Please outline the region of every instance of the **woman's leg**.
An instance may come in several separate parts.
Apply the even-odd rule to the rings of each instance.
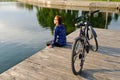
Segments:
[[[62,46],[58,43],[54,43],[55,46],[60,47]]]

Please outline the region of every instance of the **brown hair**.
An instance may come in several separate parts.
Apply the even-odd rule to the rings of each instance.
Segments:
[[[56,15],[55,18],[57,18],[58,22],[58,24],[62,24],[62,17],[58,15]]]

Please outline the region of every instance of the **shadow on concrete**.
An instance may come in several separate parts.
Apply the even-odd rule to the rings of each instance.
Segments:
[[[67,42],[67,45],[62,48],[72,49],[72,44],[74,43],[70,42]]]
[[[107,47],[103,46],[99,46],[98,49],[97,53],[101,53],[102,54],[116,57],[120,57],[120,48]],[[72,49],[72,44],[74,43],[70,42],[67,42],[67,45],[62,48],[65,48]]]
[[[114,72],[120,72],[120,69],[116,70],[117,69],[110,70],[112,69],[86,69],[82,71],[83,72],[78,74],[78,78],[80,78],[80,80],[81,80],[81,77],[85,78],[87,80],[97,80],[94,74],[96,73],[100,73],[103,74],[101,73]],[[95,53],[102,54],[115,57],[119,58],[120,56],[120,48],[108,47],[103,46],[99,46],[99,48],[97,52]],[[72,44],[74,43],[70,42],[67,42],[67,45],[62,48],[72,49]],[[118,62],[111,60],[105,60],[109,62],[113,62],[119,64],[120,64],[120,61],[116,61]]]
[[[120,72],[120,69],[115,70],[117,69],[86,69],[84,70],[80,73],[78,74],[78,78],[82,79],[80,78],[82,77],[88,80],[97,80],[94,75],[95,73],[99,73],[103,74],[101,73],[114,72]],[[99,48],[97,52],[95,53],[102,54],[115,57],[118,58],[120,58],[120,48],[107,47],[103,46],[99,46]],[[112,62],[118,64],[120,64],[120,61],[106,60],[108,62]]]
[[[88,80],[98,80],[94,77],[94,73],[100,73],[113,72],[120,72],[120,70],[116,70],[104,69],[86,69],[85,71],[84,69],[82,73],[79,73],[79,74],[78,78],[79,76],[84,78]]]
[[[79,73],[79,74],[78,78],[79,76],[84,78],[88,80],[97,80],[94,75],[94,73],[100,73],[113,72],[120,72],[120,69],[117,70],[113,69],[114,70],[108,69],[86,69],[85,71],[84,69],[82,73]],[[120,58],[120,48],[116,48],[110,47],[99,46],[99,48],[97,52],[98,53],[106,55],[115,57]],[[120,64],[120,61],[116,61],[118,62],[112,60],[108,60],[106,61],[115,63]]]
[[[97,52],[100,53],[107,55],[116,57],[120,57],[120,48],[107,47],[103,46],[99,46],[99,48]]]

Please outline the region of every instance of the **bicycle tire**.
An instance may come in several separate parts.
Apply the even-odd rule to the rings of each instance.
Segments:
[[[87,30],[91,32],[87,34],[89,34],[89,40],[90,46],[92,50],[92,51],[96,52],[98,49],[98,43],[97,38],[94,34],[92,30],[93,29]]]
[[[81,73],[83,68],[84,62],[86,60],[82,59],[81,58],[80,67],[80,71],[79,72]],[[84,58],[84,57],[83,56],[83,58]]]
[[[80,54],[82,53],[83,47],[81,43],[80,39],[76,39],[78,40],[75,40],[73,44],[72,51],[71,64],[73,74],[78,75],[82,70],[83,66],[83,62],[84,61],[80,60]],[[77,48],[79,48],[78,52],[77,53]],[[81,47],[82,48],[79,47],[80,45]],[[77,60],[78,60],[78,61],[77,62]],[[82,63],[81,64],[81,62],[82,62]]]

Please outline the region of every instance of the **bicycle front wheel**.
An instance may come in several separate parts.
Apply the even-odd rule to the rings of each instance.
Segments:
[[[83,66],[83,61],[81,60],[83,49],[83,45],[82,45],[80,40],[78,39],[79,40],[75,40],[74,44],[73,42],[72,52],[71,63],[73,74],[78,75],[80,71],[81,73]],[[82,63],[81,64],[81,62],[82,62]]]

